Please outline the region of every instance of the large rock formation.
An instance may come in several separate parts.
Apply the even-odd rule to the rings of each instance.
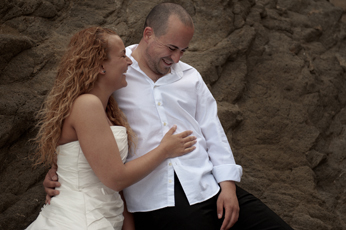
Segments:
[[[344,0],[222,0],[216,1],[194,0],[175,0],[188,10],[195,22],[196,31],[190,47],[182,59],[199,70],[219,104],[219,115],[232,147],[237,162],[244,167],[244,175],[240,185],[261,199],[295,229],[324,229],[329,230],[346,229],[346,51],[346,18],[342,7],[346,8]],[[0,118],[0,229],[22,229],[35,219],[44,201],[42,182],[47,169],[40,167],[33,168],[29,158],[32,145],[28,140],[34,136],[35,114],[52,85],[58,61],[71,35],[84,27],[98,25],[115,29],[127,45],[136,43],[140,40],[144,17],[155,4],[163,1],[65,0],[1,0],[0,5]]]

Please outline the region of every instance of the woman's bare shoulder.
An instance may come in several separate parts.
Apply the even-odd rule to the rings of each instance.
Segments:
[[[83,94],[79,96],[78,96],[74,103],[73,102],[73,107],[84,108],[97,108],[103,105],[100,99],[96,96],[92,94]]]
[[[86,118],[90,116],[98,115],[99,116],[103,116],[105,112],[101,100],[96,96],[92,94],[83,94],[78,97],[75,101],[72,106],[70,115],[73,117],[82,117]]]

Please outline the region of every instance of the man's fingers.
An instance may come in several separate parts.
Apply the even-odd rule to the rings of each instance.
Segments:
[[[232,227],[238,220],[239,214],[239,212],[235,211],[233,211],[232,214],[232,216],[229,223],[226,227],[226,229],[228,229]]]
[[[60,183],[56,180],[58,180],[58,177],[56,173],[56,168],[51,168],[48,172],[45,177],[45,180],[43,182],[44,187],[47,188],[51,188],[60,187]]]
[[[51,169],[57,171],[57,164],[56,163],[57,159],[56,156],[54,162],[51,166]]]
[[[224,220],[222,224],[221,229],[225,229],[223,230],[230,229],[238,220],[239,214],[239,210],[238,210],[234,208],[226,208],[225,211],[225,215]]]
[[[57,169],[55,165],[54,167],[54,163],[51,168],[46,175],[46,176],[45,180],[53,181],[57,181],[58,179],[57,172],[56,174]]]
[[[49,195],[46,195],[45,204],[50,204],[51,198]]]
[[[52,189],[56,187],[60,187],[61,185],[60,183],[56,181],[48,180],[45,179],[43,182],[44,187],[47,188],[52,188]]]
[[[62,185],[59,182],[50,180],[49,177],[48,173],[46,176],[46,178],[43,182],[43,183],[45,190],[46,194],[51,197],[59,194],[59,191],[54,189],[57,187],[59,187]]]
[[[54,189],[55,188],[46,188],[45,186],[45,191],[47,195],[51,197],[55,196],[59,194],[59,191]]]
[[[225,214],[223,223],[222,224],[221,229],[224,230],[231,228],[227,226],[231,225],[230,224],[231,218],[230,214],[228,210],[225,210]]]
[[[47,174],[48,174],[49,178],[53,181],[57,181],[58,179],[57,175],[55,170],[49,170]]]
[[[218,219],[221,219],[223,215],[223,203],[221,199],[220,200],[220,196],[217,201],[217,211]]]

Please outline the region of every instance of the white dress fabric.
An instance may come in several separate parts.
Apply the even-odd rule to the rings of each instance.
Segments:
[[[77,141],[58,146],[58,174],[61,187],[57,188],[60,192],[60,194],[52,198],[50,204],[43,207],[38,217],[27,229],[30,230],[54,229],[93,230],[108,230],[121,229],[123,222],[123,202],[119,193],[103,185],[92,170],[81,149],[78,141]],[[121,126],[111,126],[112,131],[116,140],[122,160],[125,162],[128,152],[128,146],[126,128]]]

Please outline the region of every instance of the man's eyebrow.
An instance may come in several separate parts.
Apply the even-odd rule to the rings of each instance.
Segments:
[[[184,50],[186,50],[190,47],[188,47],[181,49],[178,47],[174,45],[171,44],[167,45],[175,49]]]

